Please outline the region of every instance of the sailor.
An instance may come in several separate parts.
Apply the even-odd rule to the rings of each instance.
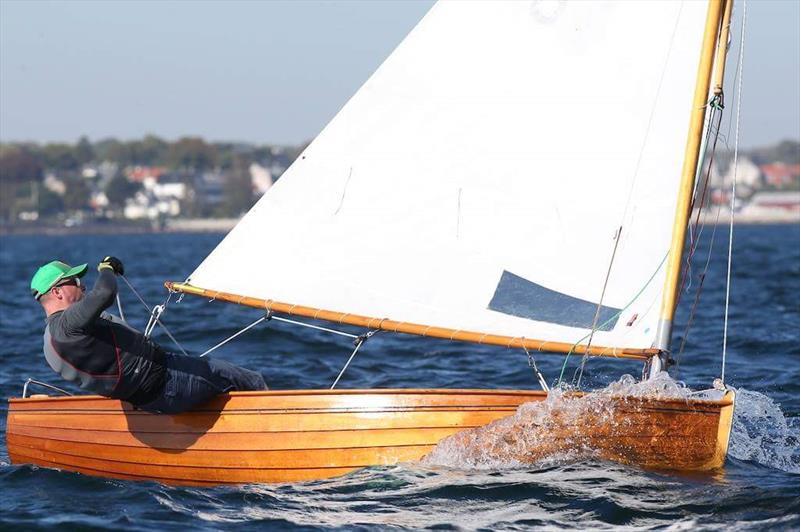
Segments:
[[[124,400],[142,410],[174,414],[188,410],[222,393],[235,390],[264,390],[268,388],[259,373],[218,360],[174,354],[167,351],[119,318],[103,311],[114,303],[117,292],[116,275],[124,275],[124,266],[118,258],[107,256],[98,265],[99,275],[92,290],[86,292],[81,280],[87,270],[87,264],[73,267],[60,261],[52,261],[38,269],[31,281],[32,294],[42,306],[46,315],[46,327],[44,333],[44,352],[48,364],[65,379],[103,396]]]

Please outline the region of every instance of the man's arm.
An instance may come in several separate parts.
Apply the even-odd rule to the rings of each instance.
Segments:
[[[117,281],[113,270],[109,268],[101,268],[93,289],[87,292],[81,300],[73,304],[63,312],[63,319],[67,331],[74,330],[83,330],[90,326],[100,315],[104,310],[113,304],[117,293]]]
[[[71,305],[63,314],[63,319],[67,330],[76,330],[85,329],[97,319],[104,310],[113,304],[117,291],[117,282],[112,269],[101,269],[92,291],[87,292],[81,300]]]

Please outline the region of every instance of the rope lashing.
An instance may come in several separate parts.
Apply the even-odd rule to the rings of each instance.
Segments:
[[[378,330],[373,330],[365,333],[361,335],[356,336],[354,343],[355,347],[353,351],[342,369],[334,381],[330,388],[332,390],[334,389],[347,369],[361,347],[368,339],[378,332]]]

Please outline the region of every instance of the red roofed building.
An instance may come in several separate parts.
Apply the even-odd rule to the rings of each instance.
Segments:
[[[140,166],[133,166],[125,169],[125,174],[129,181],[137,182],[141,183],[150,178],[157,182],[159,177],[166,172],[166,168],[162,167]]]
[[[767,184],[777,188],[782,188],[788,186],[797,181],[800,181],[800,164],[791,165],[780,162],[766,164],[759,167]]]

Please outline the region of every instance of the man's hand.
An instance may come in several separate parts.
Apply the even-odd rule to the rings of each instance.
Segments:
[[[110,269],[117,275],[124,275],[124,267],[122,262],[118,258],[111,256],[107,256],[98,264],[98,271],[102,271],[104,269]]]

